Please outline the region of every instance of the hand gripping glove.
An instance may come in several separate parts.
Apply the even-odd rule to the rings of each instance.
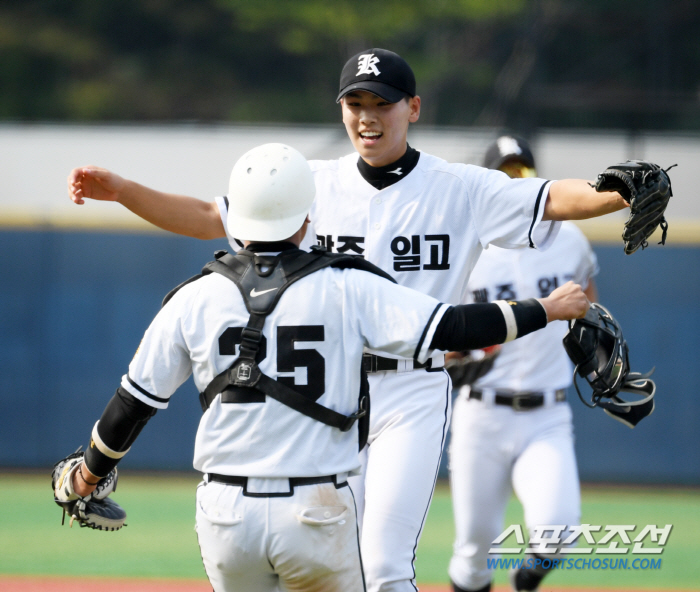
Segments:
[[[593,186],[598,192],[617,191],[630,205],[630,214],[623,231],[624,250],[629,256],[640,247],[644,250],[648,245],[647,240],[660,225],[663,233],[660,244],[665,244],[668,226],[664,216],[665,210],[672,195],[671,182],[667,172],[671,167],[665,170],[649,161],[631,161],[611,166],[598,175],[597,181]]]
[[[100,480],[92,493],[84,497],[78,496],[73,489],[72,480],[73,475],[83,461],[84,453],[79,450],[63,459],[54,465],[52,473],[52,489],[54,493],[54,500],[63,510],[63,518],[67,512],[71,517],[70,526],[76,519],[80,526],[99,530],[114,531],[123,528],[126,517],[126,513],[119,505],[108,497],[116,488],[118,476],[116,468]]]

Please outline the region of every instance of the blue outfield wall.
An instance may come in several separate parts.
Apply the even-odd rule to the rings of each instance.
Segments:
[[[67,453],[88,442],[90,430],[119,383],[146,327],[159,308],[162,297],[173,287],[199,270],[217,248],[227,248],[224,241],[200,241],[176,236],[45,230],[0,230],[0,467],[47,467]],[[576,442],[581,478],[586,481],[700,484],[700,398],[696,395],[700,377],[698,338],[700,334],[700,247],[665,247],[624,256],[621,246],[596,246],[601,268],[598,283],[602,301],[620,321],[629,345],[633,370],[645,371],[656,365],[657,405],[654,413],[633,431],[596,410],[587,409],[570,393],[575,420]],[[159,412],[151,421],[121,465],[126,468],[179,470],[191,468],[194,435],[201,413],[195,387],[190,379],[175,395],[168,410]]]

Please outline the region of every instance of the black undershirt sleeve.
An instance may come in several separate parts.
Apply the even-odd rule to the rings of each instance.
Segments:
[[[99,436],[103,443],[113,451],[120,452],[128,450],[150,418],[156,413],[157,409],[140,401],[120,386],[107,405],[101,417],[97,428]],[[116,466],[120,459],[111,458],[99,450],[92,440],[85,455],[85,461],[88,469],[96,476],[105,476]]]
[[[445,313],[438,324],[430,344],[430,348],[446,351],[459,351],[483,348],[503,343],[507,336],[507,326],[503,313],[498,305],[493,303],[478,303],[474,304],[452,306]],[[510,308],[513,312],[517,326],[517,338],[547,326],[547,317],[544,308],[535,298],[516,302],[509,301]]]

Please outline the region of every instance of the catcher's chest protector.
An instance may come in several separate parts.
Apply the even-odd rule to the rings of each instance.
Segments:
[[[262,330],[267,316],[273,311],[286,289],[298,280],[326,267],[351,268],[367,271],[394,281],[389,275],[359,256],[342,254],[332,254],[321,248],[314,247],[310,253],[295,248],[275,256],[259,255],[245,249],[234,256],[221,250],[215,254],[216,260],[206,264],[200,275],[189,279],[169,293],[164,300],[163,305],[184,285],[212,272],[221,274],[237,285],[250,315],[247,325],[242,331],[239,355],[230,367],[215,377],[200,396],[203,411],[207,410],[214,398],[220,393],[222,403],[228,402],[228,387],[256,389],[303,414],[343,431],[349,431],[356,420],[360,419],[359,428],[360,449],[365,446],[369,425],[369,386],[363,368],[358,411],[349,416],[343,415],[321,405],[262,373],[256,360],[263,338]]]

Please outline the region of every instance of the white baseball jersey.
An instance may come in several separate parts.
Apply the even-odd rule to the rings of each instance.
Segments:
[[[325,406],[348,416],[357,410],[362,352],[365,345],[398,356],[412,357],[418,346],[417,358],[424,362],[431,353],[428,348],[437,324],[448,307],[429,297],[367,272],[326,268],[299,280],[289,287],[265,322],[266,356],[259,364],[262,372],[276,379],[283,376],[294,377],[294,388]],[[357,451],[357,426],[345,433],[307,417],[268,397],[263,403],[221,403],[218,397],[203,415],[196,437],[194,467],[202,472],[259,477],[305,477],[354,472],[360,467]],[[193,373],[196,386],[202,392],[215,376],[230,366],[236,358],[241,330],[250,318],[239,290],[231,281],[215,273],[184,286],[153,319],[121,385],[135,397],[156,408],[166,408],[171,394]]]
[[[377,190],[362,177],[357,166],[359,155],[355,153],[333,161],[310,161],[316,184],[316,197],[310,212],[311,225],[305,245],[320,243],[335,252],[361,255],[394,277],[399,284],[413,288],[448,303],[458,304],[464,301],[466,282],[483,248],[491,244],[506,248],[534,245],[546,249],[557,234],[560,223],[542,220],[550,183],[542,179],[511,179],[503,173],[471,165],[450,163],[421,151],[418,164],[406,177],[382,190]],[[227,203],[222,197],[216,199],[226,230]],[[230,235],[229,240],[234,249],[241,247]]]
[[[484,252],[475,267],[469,280],[469,301],[485,302],[546,297],[556,288],[571,280],[586,288],[590,279],[598,273],[597,258],[583,233],[572,222],[564,222],[552,247],[545,255],[529,249],[514,251],[491,247]],[[564,321],[556,321],[548,324],[545,328],[503,345],[491,371],[475,383],[475,387],[520,391],[534,391],[567,388],[572,382],[573,367],[561,343],[569,324]]]

